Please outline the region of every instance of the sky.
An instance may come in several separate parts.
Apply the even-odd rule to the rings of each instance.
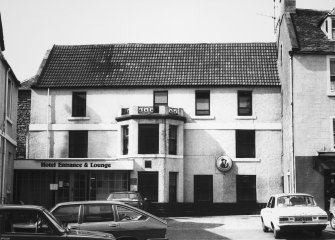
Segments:
[[[214,43],[237,42],[275,42],[274,27],[274,0],[0,0],[0,10],[2,21],[5,45],[4,55],[19,81],[23,81],[32,77],[36,74],[40,64],[47,50],[54,45],[105,44],[122,43]],[[335,0],[296,0],[297,8],[332,10],[335,6]]]

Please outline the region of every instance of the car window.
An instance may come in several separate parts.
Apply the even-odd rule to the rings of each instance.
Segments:
[[[9,234],[12,233],[19,233],[42,234],[49,234],[53,232],[52,228],[49,223],[38,211],[30,210],[17,210],[13,211],[8,211],[4,212],[5,216],[4,217],[4,232]]]
[[[132,199],[138,199],[138,195],[135,193],[129,193],[129,198]]]
[[[283,207],[300,206],[316,206],[316,204],[312,196],[304,195],[288,195],[290,196],[285,196],[278,198],[278,207]]]
[[[122,206],[117,206],[117,208],[118,220],[123,222],[128,221],[133,221],[144,220],[148,218],[146,215],[139,212],[137,212]]]
[[[85,205],[84,211],[84,215],[83,222],[99,222],[114,221],[113,205],[111,204],[91,204],[89,205]]]
[[[268,202],[266,207],[271,208],[271,205],[273,201],[273,197],[271,197]]]
[[[61,206],[56,209],[53,211],[53,215],[57,218],[62,222],[69,223],[76,223],[78,222],[78,218],[79,210],[80,205],[64,205],[66,206]]]

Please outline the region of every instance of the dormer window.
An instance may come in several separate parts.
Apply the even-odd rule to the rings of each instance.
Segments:
[[[328,38],[328,39],[335,40],[335,15],[329,15],[324,21],[322,25],[321,26],[322,31],[325,33]]]

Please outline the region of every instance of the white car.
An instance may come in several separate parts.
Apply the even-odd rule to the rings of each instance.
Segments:
[[[291,193],[289,194],[278,194],[271,196],[268,202],[266,208],[261,209],[261,218],[263,231],[267,233],[270,229],[273,231],[275,239],[279,238],[280,233],[286,231],[296,231],[303,230],[314,231],[316,236],[319,237],[322,235],[322,230],[324,230],[328,223],[328,217],[326,212],[319,207],[317,205],[312,196],[308,194],[298,193]]]

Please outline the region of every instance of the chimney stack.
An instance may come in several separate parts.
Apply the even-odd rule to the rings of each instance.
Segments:
[[[295,13],[296,11],[296,0],[279,0],[280,4],[280,16],[281,16],[285,13]]]

